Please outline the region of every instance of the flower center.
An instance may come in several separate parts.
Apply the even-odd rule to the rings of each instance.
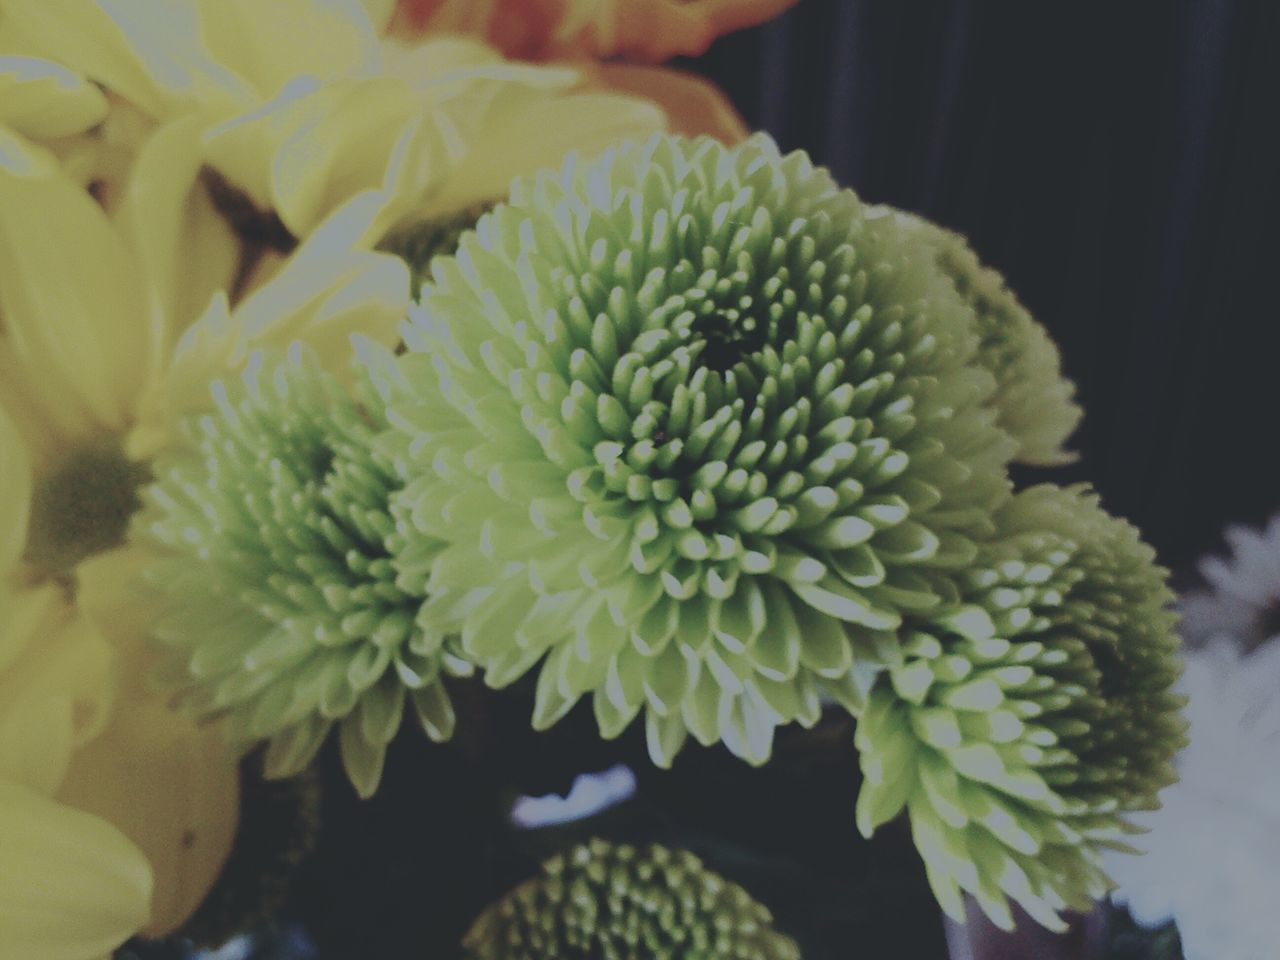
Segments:
[[[767,328],[753,316],[734,307],[718,307],[699,316],[691,325],[691,332],[706,343],[699,359],[707,368],[722,372],[732,368],[746,356],[763,348],[766,342]]]
[[[32,500],[26,561],[42,575],[52,576],[66,571],[88,557],[121,545],[124,541],[130,517],[139,506],[138,490],[149,478],[148,468],[126,459],[117,441],[113,439],[77,449],[62,460],[35,490]]]

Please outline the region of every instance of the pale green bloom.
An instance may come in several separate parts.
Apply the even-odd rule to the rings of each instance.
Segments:
[[[865,779],[858,803],[858,826],[867,834],[905,809],[935,892],[947,912],[963,920],[962,891],[972,894],[999,926],[1013,925],[1006,899],[1013,899],[1046,926],[1061,928],[1058,910],[1085,910],[1110,887],[1100,865],[1102,851],[1133,831],[1126,816],[1156,806],[1156,793],[1175,779],[1172,756],[1184,741],[1180,698],[1170,690],[1180,672],[1170,592],[1152,551],[1129,524],[1105,514],[1086,490],[1038,486],[1016,496],[1000,513],[1001,537],[962,578],[963,603],[912,623],[904,634],[905,661],[889,670],[873,691],[856,733]]]
[[[740,887],[709,871],[694,854],[656,846],[641,848],[592,840],[543,863],[540,875],[516,888],[482,914],[464,940],[465,960],[583,960],[642,957],[646,960],[800,960],[797,944],[773,929],[771,912]]]
[[[877,668],[895,655],[895,631],[905,613],[927,611],[953,595],[950,573],[971,563],[1007,490],[1006,467],[1014,446],[986,407],[995,381],[976,365],[973,316],[931,254],[890,216],[874,216],[800,153],[783,157],[765,136],[736,147],[661,137],[517,185],[512,196],[463,238],[456,258],[439,258],[404,335],[409,352],[379,372],[407,484],[396,505],[415,554],[401,562],[429,597],[419,620],[428,630],[460,634],[463,649],[495,687],[507,685],[542,661],[534,725],[547,728],[589,693],[604,736],[614,737],[644,710],[652,757],[667,765],[690,733],[706,745],[718,741],[754,763],[767,759],[777,724],[815,721],[824,690],[856,710]]]
[[[134,531],[160,554],[148,572],[168,607],[154,633],[175,654],[167,677],[182,693],[183,705],[197,716],[228,715],[228,734],[242,751],[266,740],[265,768],[270,777],[289,776],[304,769],[336,723],[345,767],[362,796],[377,789],[387,745],[398,730],[407,699],[430,737],[443,740],[452,732],[453,714],[440,675],[447,659],[440,636],[425,632],[414,623],[418,599],[397,587],[395,525],[388,512],[389,491],[397,484],[390,464],[372,445],[377,426],[366,411],[377,404],[360,405],[308,355],[296,349],[289,361],[266,373],[261,362],[249,369],[242,384],[216,385],[217,412],[185,422],[186,444],[158,458]]]
[[[1018,442],[1017,461],[1027,464],[1045,466],[1067,463],[1077,458],[1063,447],[1084,414],[1074,399],[1075,385],[1061,375],[1059,351],[1042,325],[1031,316],[997,271],[982,264],[963,236],[901,211],[892,212],[905,228],[915,230],[917,240],[934,248],[939,266],[952,278],[958,290],[973,309],[979,338],[978,362],[996,377],[998,388],[992,400],[1000,425]]]

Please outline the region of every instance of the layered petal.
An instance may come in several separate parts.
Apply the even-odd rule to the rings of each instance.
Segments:
[[[98,817],[51,800],[26,787],[0,781],[0,847],[4,852],[4,868],[0,873],[0,955],[55,960],[78,960],[107,955],[147,922],[153,880],[146,858],[120,831]]]
[[[99,89],[74,72],[54,62],[37,58],[18,56],[0,56],[0,124],[34,140],[44,140],[82,133],[105,118],[108,107],[106,98]]]
[[[154,333],[149,324],[138,264],[102,210],[72,182],[58,175],[22,180],[0,170],[0,205],[6,213],[0,220],[0,316],[4,316],[0,347],[0,397],[17,423],[38,463],[48,463],[55,449],[67,449],[88,437],[121,432],[129,421],[147,371]]]
[[[157,120],[194,108],[226,110],[249,95],[243,81],[212,58],[203,41],[199,10],[195,0],[3,0],[0,9],[14,34],[33,49],[58,62],[68,65],[123,97]]]
[[[172,439],[174,427],[183,416],[210,408],[210,384],[215,380],[239,371],[253,350],[284,351],[294,341],[306,342],[336,374],[350,373],[350,336],[357,332],[383,343],[393,344],[409,301],[409,272],[401,258],[368,250],[383,227],[389,196],[381,191],[366,191],[332,213],[276,273],[251,292],[233,313],[225,296],[215,296],[201,318],[184,333],[165,367],[164,375],[140,400],[138,421],[125,446],[136,459],[150,459]]]
[[[62,782],[74,753],[93,740],[106,725],[115,699],[112,650],[89,624],[74,614],[56,587],[47,586],[18,593],[8,598],[4,636],[0,638],[0,781],[20,784],[51,795]]]
[[[200,727],[173,711],[160,696],[122,696],[107,729],[73,757],[57,797],[64,803],[113,825],[144,854],[155,880],[149,920],[137,929],[151,938],[173,933],[197,908],[214,883],[230,851],[238,823],[239,769],[226,750],[217,726]],[[146,661],[122,663],[122,669],[146,671]]]

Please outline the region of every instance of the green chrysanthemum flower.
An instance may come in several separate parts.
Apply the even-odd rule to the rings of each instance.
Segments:
[[[159,461],[135,530],[161,554],[149,573],[168,605],[155,634],[175,655],[166,677],[182,691],[184,704],[198,717],[227,716],[231,739],[242,751],[266,740],[265,768],[270,777],[290,776],[305,768],[334,724],[339,726],[341,755],[352,782],[363,796],[373,793],[380,778],[386,745],[398,731],[407,697],[428,734],[437,740],[450,736],[454,716],[441,680],[442,667],[465,670],[443,650],[441,640],[415,625],[418,601],[397,586],[395,525],[388,512],[388,498],[397,484],[390,466],[372,445],[377,423],[313,360],[296,349],[289,360],[268,376],[260,363],[247,372],[242,385],[216,385],[217,411],[185,425],[186,444]]]
[[[1073,462],[1077,457],[1063,446],[1078,425],[1084,411],[1074,401],[1075,385],[1062,376],[1059,351],[1042,325],[1025,309],[997,271],[983,265],[961,235],[904,212],[892,211],[906,229],[914,229],[919,241],[934,248],[939,266],[951,277],[960,293],[974,310],[979,338],[978,362],[996,377],[998,388],[992,400],[1000,425],[1018,442],[1017,461],[1031,465],[1046,466]]]
[[[695,855],[654,845],[643,849],[593,840],[543,863],[541,875],[518,887],[482,914],[464,940],[465,960],[705,960],[799,960],[797,944],[772,928],[772,914],[740,887],[707,870]]]
[[[905,661],[887,672],[874,689],[856,732],[865,778],[858,804],[858,824],[866,835],[906,807],[932,886],[948,913],[963,919],[962,890],[973,894],[996,923],[1011,927],[1010,897],[1046,926],[1060,927],[1059,909],[1084,909],[1110,885],[1099,865],[1100,847],[1118,845],[1130,828],[1125,814],[1154,806],[1157,792],[1175,779],[1171,758],[1184,741],[1180,698],[1170,690],[1180,671],[1170,592],[1152,551],[1129,524],[1106,515],[1087,491],[1040,486],[1017,495],[1000,513],[1001,538],[964,577],[963,603],[904,628]]]
[[[614,737],[644,708],[654,761],[669,764],[688,734],[763,763],[778,723],[815,721],[824,689],[856,709],[877,665],[891,656],[902,613],[928,610],[951,595],[949,573],[971,562],[1007,489],[1006,466],[1014,446],[986,406],[995,382],[974,364],[973,316],[931,254],[888,216],[875,217],[800,153],[781,157],[770,139],[758,137],[738,147],[668,138],[620,148],[599,163],[524,182],[461,243],[456,258],[439,258],[404,335],[409,351],[380,381],[400,443],[399,464],[409,481],[396,506],[417,535],[403,569],[420,575],[425,625],[455,633],[495,687],[508,684],[541,661],[534,725],[546,728],[590,692],[603,735]]]

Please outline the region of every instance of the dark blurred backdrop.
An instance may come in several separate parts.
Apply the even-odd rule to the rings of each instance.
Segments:
[[[865,198],[913,210],[968,235],[982,259],[1001,270],[1029,309],[1052,330],[1087,415],[1074,443],[1082,461],[1045,478],[1094,481],[1109,508],[1134,520],[1174,569],[1185,569],[1201,552],[1217,549],[1225,522],[1258,522],[1280,506],[1280,473],[1273,467],[1279,409],[1274,331],[1280,266],[1280,2],[1276,0],[1042,0],[802,0],[788,15],[764,28],[724,39],[692,67],[722,84],[752,126],[769,130],[785,148],[804,148]]]

